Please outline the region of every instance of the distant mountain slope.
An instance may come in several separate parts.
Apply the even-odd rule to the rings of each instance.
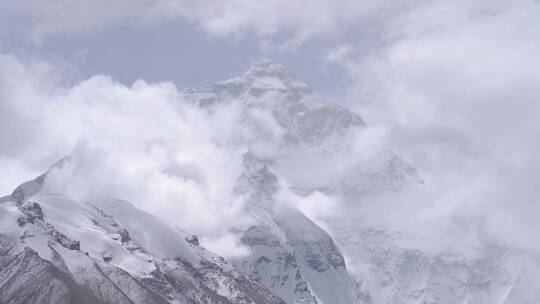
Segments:
[[[234,264],[251,278],[269,288],[289,303],[332,303],[339,304],[366,303],[365,298],[352,278],[348,274],[343,257],[330,236],[293,206],[278,206],[276,195],[280,188],[277,176],[273,174],[263,160],[249,152],[244,155],[244,171],[238,181],[237,192],[247,198],[246,207],[253,217],[255,224],[241,234],[242,243],[251,249],[251,254],[243,259],[234,261]]]

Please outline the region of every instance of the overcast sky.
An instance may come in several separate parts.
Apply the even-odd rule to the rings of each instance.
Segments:
[[[523,236],[523,243],[531,239],[522,233],[540,228],[535,222],[540,209],[536,188],[540,179],[540,100],[540,2],[535,0],[458,0],[454,1],[394,0],[264,0],[258,1],[110,0],[1,0],[0,6],[0,164],[4,176],[0,181],[0,191],[6,194],[23,181],[41,172],[54,160],[71,151],[75,142],[84,146],[79,137],[88,126],[74,120],[86,115],[89,121],[102,115],[102,109],[86,105],[77,107],[75,101],[64,106],[62,99],[82,100],[87,93],[124,99],[173,96],[175,90],[164,84],[131,86],[138,78],[150,83],[169,81],[179,88],[201,86],[238,75],[258,59],[268,58],[286,65],[303,80],[328,99],[345,105],[358,112],[370,126],[383,128],[392,146],[418,169],[429,184],[441,191],[435,213],[454,213],[469,209],[471,215],[489,223],[487,227],[510,237]],[[195,115],[189,116],[193,124],[205,125]],[[182,126],[161,126],[181,133]],[[92,121],[92,126],[106,125],[111,121]],[[141,115],[139,119],[153,124],[152,118]],[[67,127],[73,132],[58,136]],[[94,136],[104,131],[96,127]],[[170,115],[163,104],[163,115]]]

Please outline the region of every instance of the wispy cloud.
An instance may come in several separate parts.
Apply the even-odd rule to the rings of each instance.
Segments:
[[[337,56],[339,49],[329,53],[329,60],[345,68],[351,77],[350,105],[365,114],[367,122],[388,126],[392,144],[418,167],[432,192],[428,197],[408,197],[409,203],[425,199],[428,211],[413,203],[409,206],[414,214],[449,222],[454,232],[459,231],[464,219],[476,223],[468,228],[482,230],[495,239],[526,247],[539,242],[533,232],[539,228],[531,215],[540,212],[533,190],[538,179],[538,150],[540,144],[536,118],[540,112],[540,91],[534,80],[540,77],[540,62],[537,57],[540,47],[535,37],[540,36],[538,17],[540,7],[534,1],[521,1],[469,2],[460,1],[451,3],[435,2],[420,6],[415,10],[397,16],[380,34],[379,41],[369,51],[357,55]]]

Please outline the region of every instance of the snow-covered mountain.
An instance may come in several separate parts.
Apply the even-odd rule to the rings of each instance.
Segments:
[[[373,303],[390,303],[394,304],[411,303],[463,303],[467,304],[510,303],[539,303],[540,287],[538,280],[540,268],[540,254],[518,251],[503,247],[486,245],[469,248],[451,248],[437,244],[436,240],[428,239],[415,239],[411,236],[400,232],[391,231],[374,227],[370,229],[359,229],[358,225],[343,227],[348,223],[352,223],[350,219],[341,224],[334,222],[338,243],[354,265],[354,273],[363,279],[364,288],[368,290]],[[425,248],[428,244],[432,248]]]
[[[51,170],[62,170],[69,157],[55,164],[44,174],[18,187],[12,194],[0,199],[0,303],[186,303],[389,304],[451,303],[466,304],[525,304],[540,303],[540,254],[516,250],[487,242],[448,245],[431,234],[400,230],[377,218],[387,208],[394,208],[388,201],[407,190],[426,187],[415,169],[387,146],[374,144],[377,139],[358,114],[342,106],[326,101],[298,79],[283,66],[270,61],[261,61],[240,76],[203,88],[181,91],[183,99],[212,118],[225,112],[237,115],[225,136],[216,138],[217,144],[225,150],[241,154],[239,166],[241,170],[235,181],[232,196],[243,201],[243,213],[249,220],[249,225],[239,225],[223,232],[235,235],[249,254],[224,259],[202,247],[197,237],[181,230],[182,223],[171,223],[138,209],[126,201],[113,198],[94,201],[77,200],[65,193],[47,192],[43,187]],[[299,204],[317,194],[334,199],[337,204],[310,207],[335,209],[323,211],[324,217],[316,218]]]
[[[341,106],[325,101],[281,65],[268,61],[263,61],[250,68],[244,75],[201,89],[186,91],[186,98],[211,112],[218,111],[221,104],[240,104],[244,112],[241,128],[254,132],[258,136],[243,138],[242,144],[247,144],[255,151],[267,158],[266,165],[259,170],[272,171],[299,195],[306,196],[318,191],[340,198],[339,212],[330,212],[322,221],[338,250],[345,255],[348,272],[355,277],[361,291],[356,294],[366,303],[475,303],[479,304],[506,303],[539,303],[540,284],[538,279],[540,260],[538,253],[517,251],[494,244],[486,243],[451,245],[428,233],[424,235],[395,229],[368,217],[378,216],[371,209],[384,209],[382,197],[388,194],[396,195],[411,188],[426,187],[414,167],[404,161],[394,152],[384,146],[370,152],[372,144],[364,146],[370,135],[363,120],[355,113]],[[274,249],[275,260],[268,260],[268,248],[279,248],[283,228],[276,224],[276,219],[266,216],[267,228],[254,229],[248,233],[254,236],[248,242],[254,243],[256,262],[248,263],[245,272],[257,278],[258,273],[266,274],[258,280],[282,295],[285,291],[276,290],[275,278],[281,277],[280,269],[272,269],[266,265],[279,265],[281,251]],[[275,178],[259,182],[267,186],[275,183]],[[252,200],[261,202],[267,199],[260,196]],[[302,222],[297,219],[288,222]],[[259,118],[264,117],[272,123]]]
[[[242,233],[241,242],[250,248],[251,255],[233,262],[238,268],[251,278],[269,288],[289,303],[365,303],[365,296],[361,294],[357,285],[347,271],[343,256],[327,232],[319,227],[293,206],[287,205],[279,205],[276,197],[281,188],[277,176],[271,172],[264,160],[249,152],[244,155],[245,170],[238,180],[237,192],[247,198],[246,210],[253,215],[255,224]]]
[[[0,209],[0,303],[257,303],[285,303],[265,288],[245,277],[222,258],[200,247],[196,236],[191,236],[153,216],[137,209],[125,201],[81,202],[61,194],[41,192],[47,173],[21,185],[9,196],[2,198]],[[51,169],[61,167],[68,158],[56,164]]]
[[[362,142],[365,136],[365,124],[358,114],[338,104],[326,101],[298,79],[283,66],[270,61],[263,61],[254,65],[242,75],[201,89],[191,89],[184,92],[185,98],[212,113],[219,112],[224,105],[231,105],[241,108],[242,113],[239,125],[230,127],[238,129],[237,135],[225,139],[228,144],[247,146],[254,151],[274,160],[274,168],[278,174],[293,184],[312,189],[323,188],[336,191],[340,189],[355,193],[374,192],[382,188],[386,189],[400,187],[402,182],[415,184],[422,182],[416,170],[387,148],[382,148],[377,151],[365,151]],[[325,180],[321,180],[319,172],[323,172],[328,176]],[[370,167],[366,166],[366,157],[371,163]],[[370,153],[378,153],[375,158]],[[344,163],[344,159],[351,160]],[[329,182],[330,177],[334,178]]]
[[[290,146],[297,147],[301,145],[318,146],[324,145],[329,148],[333,145],[348,144],[341,138],[350,136],[349,131],[354,128],[364,126],[362,119],[355,113],[341,106],[325,102],[306,85],[297,79],[283,66],[270,61],[262,61],[253,66],[241,76],[227,80],[205,88],[185,90],[184,94],[187,99],[196,104],[211,111],[218,111],[220,106],[224,104],[240,104],[244,113],[242,127],[249,127],[257,136],[248,139],[255,141],[270,141],[275,145],[281,147]]]

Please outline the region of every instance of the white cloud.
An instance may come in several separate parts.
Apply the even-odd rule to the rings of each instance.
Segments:
[[[327,228],[325,221],[339,215],[341,211],[341,203],[339,197],[326,194],[319,191],[315,191],[305,196],[298,196],[291,193],[280,193],[280,195],[286,199],[287,203],[296,206],[304,214],[324,229],[331,232],[331,230]]]
[[[219,253],[223,257],[228,259],[231,258],[240,258],[250,254],[249,248],[241,244],[237,236],[231,233],[227,233],[215,238],[205,238],[201,239],[201,245],[210,251]]]
[[[539,42],[540,28],[538,20],[540,7],[536,1],[459,1],[450,3],[437,1],[397,15],[381,33],[380,41],[369,52],[337,62],[347,69],[354,83],[351,89],[351,105],[365,115],[369,121],[388,126],[391,138],[398,150],[408,156],[419,169],[428,183],[429,195],[408,196],[405,202],[408,218],[421,217],[434,223],[447,222],[456,233],[464,222],[475,222],[467,229],[486,232],[489,237],[523,247],[535,247],[539,240],[533,232],[540,228],[531,214],[538,214],[540,207],[534,195],[539,169],[539,157],[537,152],[540,147],[537,118],[540,114],[540,89],[535,81],[540,78]]]
[[[335,35],[353,25],[358,25],[375,18],[379,18],[406,6],[406,1],[367,1],[341,0],[337,1],[317,0],[307,2],[298,0],[291,1],[277,0],[248,1],[244,0],[220,1],[211,0],[197,1],[173,0],[137,0],[133,1],[121,0],[110,1],[96,0],[86,0],[74,2],[67,0],[33,1],[8,1],[4,6],[16,12],[30,15],[34,21],[33,36],[39,39],[54,34],[97,30],[113,26],[128,24],[145,25],[179,19],[186,20],[193,23],[206,32],[215,36],[238,36],[250,31],[262,35],[272,35],[279,32],[290,34],[293,40],[300,42],[313,37]]]
[[[233,227],[241,227],[249,222],[242,212],[242,202],[232,195],[232,190],[240,169],[242,148],[224,148],[219,144],[223,139],[232,137],[236,129],[220,127],[225,116],[234,126],[238,113],[226,107],[220,110],[221,114],[210,117],[208,113],[183,100],[177,88],[171,83],[150,84],[138,80],[130,88],[115,82],[106,76],[95,76],[72,87],[63,87],[55,80],[57,73],[44,63],[25,63],[12,56],[2,55],[0,59],[0,84],[2,88],[0,121],[5,124],[1,136],[0,162],[3,174],[11,174],[9,179],[4,178],[0,184],[3,194],[9,194],[19,184],[44,172],[49,165],[69,153],[72,159],[61,169],[54,169],[45,181],[44,192],[64,193],[78,199],[94,201],[113,199],[125,199],[142,209],[154,214],[189,231],[211,239],[221,240],[221,235]],[[231,255],[231,247],[226,250]]]
[[[358,152],[366,157],[379,151],[388,133],[395,146],[417,166],[428,183],[427,193],[415,193],[397,200],[388,198],[376,218],[405,225],[418,218],[431,225],[473,222],[472,228],[488,231],[490,235],[522,246],[540,242],[531,232],[540,229],[534,217],[540,210],[535,194],[540,162],[538,124],[540,91],[536,80],[540,79],[539,4],[533,0],[457,1],[285,1],[281,0],[245,1],[194,1],[152,0],[120,1],[10,1],[4,5],[33,17],[32,35],[38,38],[97,30],[119,25],[134,24],[138,26],[178,19],[190,21],[212,36],[235,37],[252,32],[263,39],[284,35],[288,45],[296,45],[317,37],[331,53],[320,60],[343,65],[352,76],[351,103],[376,128],[370,128],[358,142]],[[188,227],[203,230],[214,240],[216,227],[232,223],[239,203],[226,196],[236,169],[233,165],[237,151],[223,152],[215,142],[225,138],[241,141],[249,135],[232,126],[240,109],[229,108],[211,120],[190,106],[182,106],[173,84],[147,84],[141,81],[128,88],[102,76],[94,77],[72,88],[60,86],[46,63],[24,63],[4,54],[0,59],[0,128],[0,164],[6,164],[5,172],[36,172],[75,147],[78,158],[73,164],[93,173],[94,187],[105,193],[131,193],[131,199],[158,202],[144,207],[181,221]],[[328,165],[314,157],[312,162],[327,170],[327,180],[351,166],[350,159]],[[312,172],[283,163],[302,178],[317,182]],[[306,199],[315,206],[329,202],[323,197]],[[217,202],[229,201],[232,205],[225,214]],[[103,175],[113,177],[114,183],[98,183]],[[73,192],[82,193],[87,187],[82,184]],[[195,225],[204,218],[206,224],[201,227]],[[140,185],[146,185],[147,193],[142,193]],[[243,138],[228,137],[222,131]],[[94,157],[103,161],[94,166]],[[0,187],[13,188],[5,182]]]

